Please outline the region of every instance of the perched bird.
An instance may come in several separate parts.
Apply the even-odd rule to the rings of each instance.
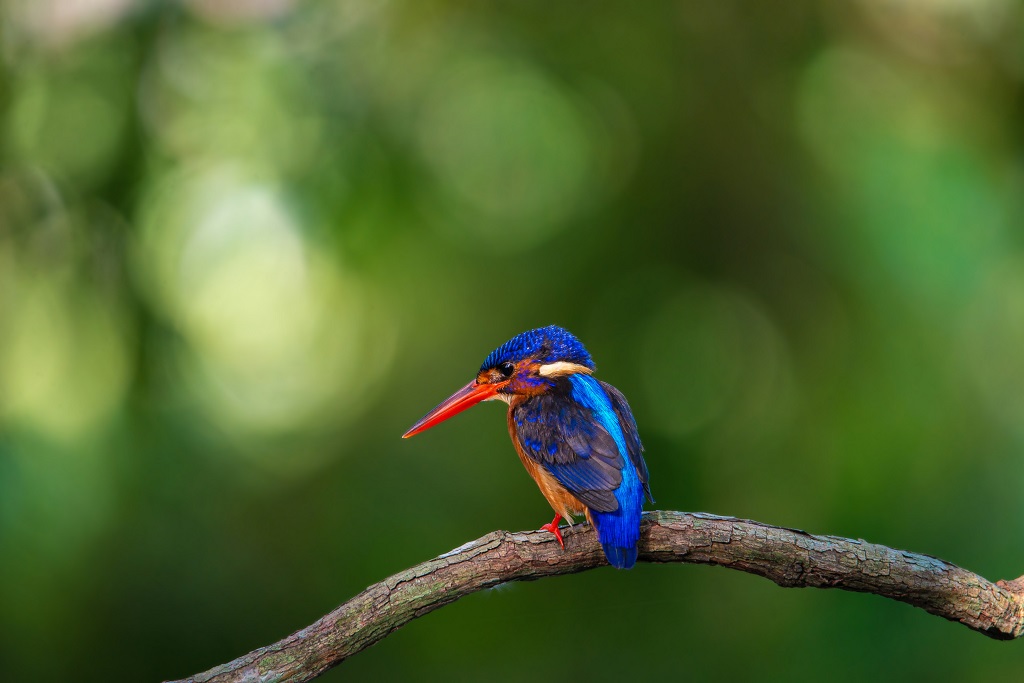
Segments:
[[[475,379],[430,411],[403,435],[403,439],[421,432],[482,401],[500,399],[509,405],[507,420],[510,435],[522,463],[556,513],[552,522],[540,528],[553,533],[564,549],[559,523],[563,517],[572,525],[574,515],[584,515],[595,528],[609,564],[622,569],[635,565],[644,495],[652,502],[648,474],[634,418],[625,398],[616,388],[591,376],[596,368],[587,350],[575,336],[558,326],[550,326],[520,333],[488,354]]]

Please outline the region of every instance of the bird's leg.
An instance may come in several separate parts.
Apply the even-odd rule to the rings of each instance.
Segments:
[[[540,530],[551,532],[564,550],[564,543],[558,526],[562,516],[557,513],[551,523],[543,525]]]

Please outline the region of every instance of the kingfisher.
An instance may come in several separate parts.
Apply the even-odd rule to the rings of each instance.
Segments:
[[[508,404],[507,423],[510,435],[521,462],[555,512],[554,520],[540,528],[553,534],[564,550],[559,524],[563,518],[572,526],[574,516],[583,515],[595,529],[609,564],[621,569],[631,568],[636,561],[644,496],[652,502],[648,471],[635,421],[625,397],[614,386],[592,377],[596,367],[582,343],[567,330],[553,325],[520,333],[491,352],[483,362],[475,378],[429,412],[402,436],[407,438],[424,431],[482,401],[501,400]]]

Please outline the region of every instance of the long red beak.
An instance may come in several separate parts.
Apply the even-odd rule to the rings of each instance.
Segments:
[[[476,380],[472,381],[435,407],[405,433],[402,438],[407,438],[424,431],[480,402],[495,396],[500,385],[490,384],[477,384]]]

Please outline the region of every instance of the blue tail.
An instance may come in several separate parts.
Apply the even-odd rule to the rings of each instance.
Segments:
[[[610,513],[604,513],[592,510],[591,514],[595,524],[599,540],[610,565],[620,569],[628,569],[634,566],[638,557],[637,543],[639,539],[640,505],[632,505],[625,509],[620,500],[620,509]]]
[[[638,551],[635,546],[630,548],[616,546],[611,543],[602,543],[602,547],[607,558],[610,564],[619,569],[629,569],[633,567],[637,559]]]

